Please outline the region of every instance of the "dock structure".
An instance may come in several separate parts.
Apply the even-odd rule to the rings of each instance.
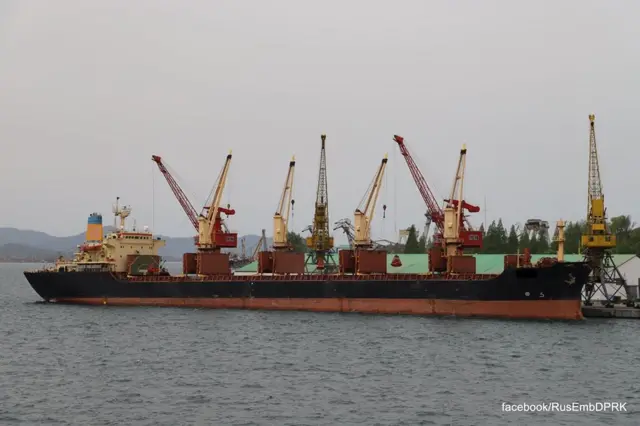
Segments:
[[[629,307],[622,304],[617,304],[611,307],[601,306],[583,306],[582,309],[583,316],[586,318],[599,318],[622,319],[640,319],[640,308]]]

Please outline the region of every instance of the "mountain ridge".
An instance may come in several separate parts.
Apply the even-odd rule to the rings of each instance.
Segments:
[[[26,262],[53,261],[61,255],[67,257],[72,255],[85,240],[85,232],[69,236],[59,237],[53,236],[45,232],[11,227],[0,227],[0,262]],[[166,246],[159,249],[159,254],[169,261],[181,261],[183,253],[194,252],[195,248],[193,237],[170,237],[159,234],[156,236],[166,240]],[[240,240],[244,238],[246,254],[250,256],[260,239],[259,235],[249,234],[239,238],[239,247]],[[241,254],[241,247],[229,250],[230,253]],[[113,226],[104,226],[105,234],[114,230]],[[267,237],[267,244],[271,245],[272,239]]]

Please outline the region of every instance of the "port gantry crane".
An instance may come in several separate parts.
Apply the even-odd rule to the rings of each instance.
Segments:
[[[343,231],[347,238],[348,242],[350,248],[353,249],[354,232],[354,227],[349,218],[344,218],[339,220],[334,223],[333,231],[340,229]]]
[[[220,213],[230,216],[235,214],[235,210],[228,207],[226,208],[220,206],[222,195],[226,182],[232,155],[230,151],[227,156],[222,170],[212,191],[213,195],[211,203],[208,199],[199,215],[193,205],[175,180],[160,156],[153,155],[152,159],[157,165],[183,209],[198,234],[194,239],[199,252],[219,252],[221,248],[237,248],[237,234],[228,232]]]
[[[365,195],[359,206],[354,213],[354,229],[353,246],[356,251],[356,258],[358,250],[374,248],[374,244],[371,238],[371,222],[374,216],[375,208],[382,182],[388,159],[388,155],[385,155],[376,173],[368,191]]]
[[[612,299],[621,289],[625,290],[627,298],[627,305],[634,306],[635,302],[625,279],[618,269],[613,259],[611,250],[616,247],[616,236],[612,234],[607,221],[603,190],[600,175],[595,129],[595,114],[589,114],[590,126],[588,190],[588,195],[586,229],[585,233],[581,236],[581,244],[583,248],[584,260],[589,263],[592,269],[589,279],[583,290],[583,301],[585,305],[592,305],[592,298],[600,290],[604,296],[608,306],[612,306]],[[609,295],[607,285],[615,288],[613,294]]]
[[[275,214],[273,220],[274,231],[273,238],[273,249],[276,251],[290,251],[292,248],[288,240],[288,223],[291,210],[295,202],[292,198],[294,178],[295,161],[295,157],[293,157],[289,164],[289,168],[276,213]]]
[[[425,232],[427,233],[431,223],[435,223],[437,230],[434,234],[434,246],[441,246],[441,257],[457,255],[462,255],[465,248],[480,248],[482,244],[482,232],[473,230],[464,212],[476,213],[480,211],[479,207],[466,202],[463,196],[463,186],[466,163],[466,145],[461,150],[457,169],[449,199],[444,200],[445,208],[441,208],[431,190],[424,177],[407,148],[403,137],[394,134],[393,139],[397,144],[405,160],[416,185],[427,207]],[[444,268],[440,267],[436,269],[442,272]],[[456,199],[456,190],[459,191]]]
[[[349,218],[344,218],[335,222],[333,230],[342,230],[347,238],[350,250],[354,248],[354,236],[355,230],[353,224]],[[377,240],[372,240],[373,248],[378,249],[384,248],[384,246],[394,244],[393,242],[382,239]],[[384,242],[386,244],[380,244]]]
[[[308,265],[315,265],[315,270],[330,273],[334,272],[337,268],[335,261],[330,254],[334,246],[334,238],[330,235],[329,224],[329,215],[328,192],[326,161],[325,147],[326,135],[322,133],[321,138],[321,144],[319,170],[313,224],[305,229],[311,231],[311,236],[306,238],[306,244],[309,251],[305,264]]]
[[[247,256],[246,251],[245,242],[245,238],[242,238],[242,249],[240,258],[236,262],[235,268],[239,268],[254,262],[258,262],[258,256],[260,251],[268,251],[266,235],[266,230],[262,229],[261,236],[255,246],[251,255],[252,256]]]

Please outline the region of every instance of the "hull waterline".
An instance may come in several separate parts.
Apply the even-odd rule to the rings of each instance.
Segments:
[[[480,317],[575,320],[583,318],[580,303],[581,291],[590,271],[587,265],[582,263],[563,263],[547,267],[524,270],[507,269],[499,276],[467,278],[448,278],[420,275],[390,275],[373,277],[333,276],[278,277],[260,276],[225,276],[201,278],[188,277],[146,276],[130,277],[103,272],[26,272],[25,276],[33,288],[45,301],[63,303],[122,306],[156,306],[229,309],[283,310],[326,312],[352,312],[385,314],[434,315],[452,315],[464,317]]]
[[[524,319],[541,319],[578,320],[583,318],[580,301],[568,300],[536,301],[470,301],[427,299],[418,300],[404,299],[266,299],[244,298],[207,299],[191,298],[104,298],[64,298],[52,300],[52,302],[68,304],[125,306],[148,306],[228,309],[326,312],[382,314],[432,315],[441,316],[478,317]]]

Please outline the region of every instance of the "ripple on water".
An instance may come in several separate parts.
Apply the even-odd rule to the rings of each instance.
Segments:
[[[39,303],[21,274],[22,265],[0,265],[0,334],[3,340],[0,346],[0,424],[157,425],[451,425],[509,424],[589,425],[609,424],[635,425],[635,416],[598,413],[502,413],[501,403],[567,402],[629,401],[629,408],[640,407],[634,358],[640,349],[639,339],[628,339],[635,331],[636,322],[586,321],[582,323],[380,316],[275,312],[221,311],[181,309],[60,306]]]

